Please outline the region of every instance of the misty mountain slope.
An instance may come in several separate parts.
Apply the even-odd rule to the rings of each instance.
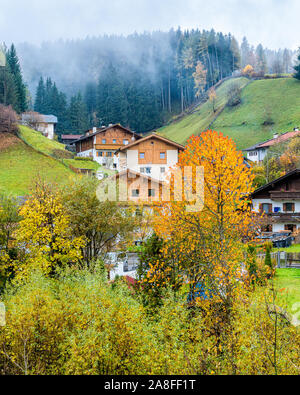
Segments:
[[[226,107],[209,127],[218,131],[234,139],[239,149],[243,149],[256,143],[272,137],[274,132],[282,133],[291,130],[295,127],[300,125],[300,82],[292,78],[282,78],[278,79],[260,80],[253,81],[242,89],[242,100],[241,104],[235,107]],[[161,133],[182,143],[192,134],[199,134],[208,128],[209,124],[209,120],[212,114],[211,103],[207,102],[200,106],[197,113],[186,116],[179,122],[160,129]],[[218,100],[227,100],[224,95],[225,82],[217,91]]]
[[[194,134],[197,135],[202,131],[207,129],[217,116],[223,111],[227,101],[227,91],[232,84],[238,84],[242,88],[246,86],[249,82],[248,78],[240,77],[242,78],[231,79],[220,85],[216,90],[217,99],[215,105],[215,111],[214,113],[212,103],[208,101],[200,105],[194,109],[193,113],[185,116],[181,119],[159,129],[159,132],[166,137],[181,143],[186,143],[189,137]]]

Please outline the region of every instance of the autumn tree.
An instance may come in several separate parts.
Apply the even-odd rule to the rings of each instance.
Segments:
[[[72,234],[78,237],[84,237],[86,241],[85,245],[82,249],[83,258],[88,263],[98,258],[103,256],[117,246],[120,248],[128,245],[129,241],[132,237],[134,231],[139,223],[139,217],[133,215],[135,210],[119,207],[115,201],[100,201],[96,194],[97,183],[92,179],[84,178],[74,182],[66,188],[63,195],[64,205],[65,209],[70,221],[70,226],[72,230]]]
[[[193,74],[196,92],[196,97],[200,97],[206,85],[206,83],[207,69],[206,71],[203,65],[200,61],[198,61],[196,67],[195,71]]]
[[[213,87],[209,90],[208,94],[210,103],[212,104],[213,111],[215,114],[216,110],[216,103],[217,97],[216,92],[214,87]]]
[[[54,187],[40,180],[37,181],[31,194],[21,208],[19,213],[22,218],[15,233],[16,242],[20,250],[24,250],[24,258],[20,263],[16,269],[18,275],[22,276],[26,276],[31,269],[39,268],[46,274],[53,274],[57,268],[62,267],[66,265],[78,263],[82,257],[81,254],[81,249],[84,245],[85,241],[83,237],[77,237],[73,234],[69,218],[64,209],[61,192]]]
[[[211,306],[219,306],[217,315],[219,320],[229,320],[232,303],[238,298],[243,287],[241,264],[243,260],[243,240],[250,236],[249,231],[252,221],[248,198],[253,189],[252,185],[253,177],[251,170],[245,166],[242,153],[236,150],[234,142],[220,133],[210,130],[198,136],[192,136],[180,157],[178,168],[182,171],[184,184],[188,178],[190,185],[185,185],[185,190],[189,188],[195,192],[195,177],[192,182],[186,167],[191,167],[195,175],[196,169],[204,169],[203,194],[199,190],[193,198],[200,210],[190,211],[191,196],[188,192],[181,201],[172,201],[157,208],[157,214],[154,227],[158,236],[164,239],[165,243],[163,250],[164,262],[160,261],[148,271],[146,281],[156,285],[168,282],[173,286],[182,285],[187,281],[190,286],[190,292],[195,295],[200,286],[204,292],[206,301]]]
[[[254,72],[254,68],[250,65],[248,65],[250,64],[246,65],[242,71],[242,73],[243,75],[251,78]]]

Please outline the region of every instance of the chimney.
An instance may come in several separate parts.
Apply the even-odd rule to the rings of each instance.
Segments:
[[[300,128],[296,127],[295,126],[294,131],[299,131],[299,129]]]
[[[97,132],[97,128],[95,127],[93,127],[93,133],[96,133]]]
[[[274,139],[277,139],[279,135],[277,134],[279,133],[274,133],[273,136]]]

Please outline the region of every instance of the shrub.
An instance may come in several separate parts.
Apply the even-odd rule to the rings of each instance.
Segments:
[[[232,83],[229,87],[227,91],[227,104],[229,107],[233,107],[241,103],[241,88],[238,83]]]
[[[18,129],[17,122],[18,121],[16,112],[15,112],[11,106],[5,106],[2,104],[0,104],[0,133],[16,133]]]

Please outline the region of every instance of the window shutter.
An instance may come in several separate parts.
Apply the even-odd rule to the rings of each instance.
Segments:
[[[272,204],[269,204],[269,213],[272,213]]]
[[[292,211],[295,212],[295,203],[292,203]]]
[[[259,211],[262,212],[263,210],[263,206],[261,202],[259,205]]]
[[[283,203],[283,211],[286,212],[287,211],[286,208],[286,203]]]

